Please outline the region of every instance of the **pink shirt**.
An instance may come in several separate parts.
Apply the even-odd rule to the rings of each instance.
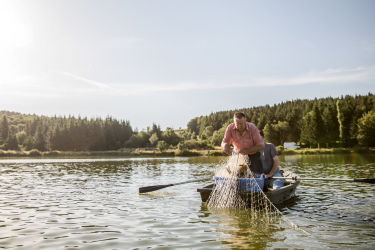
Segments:
[[[223,142],[229,144],[231,143],[231,140],[233,140],[234,150],[237,154],[242,148],[249,148],[258,145],[262,145],[264,144],[264,140],[262,138],[258,129],[254,124],[247,122],[246,124],[246,128],[241,137],[239,131],[235,128],[235,124],[233,123],[228,126],[226,130],[225,135],[223,139]],[[257,152],[255,152],[251,154],[255,154]]]

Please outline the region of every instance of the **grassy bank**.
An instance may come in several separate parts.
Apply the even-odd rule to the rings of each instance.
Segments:
[[[67,157],[71,158],[78,157],[163,157],[186,156],[216,156],[225,155],[222,150],[181,150],[171,149],[161,152],[157,150],[143,149],[125,149],[113,151],[84,151],[80,152],[70,151],[53,151],[41,152],[35,149],[28,151],[16,151],[12,150],[4,151],[0,150],[0,158],[12,158],[35,157],[51,158],[62,157]]]
[[[279,150],[279,147],[278,150],[279,154],[291,155],[298,154],[307,154],[305,155],[314,154],[341,154],[362,153],[375,153],[375,148],[363,148],[357,147],[359,148],[331,148],[311,149],[307,148],[295,150],[291,149]]]
[[[35,149],[28,151],[4,151],[0,150],[0,158],[12,158],[35,157],[51,158],[62,157],[67,157],[71,158],[78,157],[157,157],[202,156],[227,156],[219,147],[214,150],[181,150],[171,149],[161,152],[155,149],[125,149],[114,151],[84,151],[80,152],[68,151],[53,151],[41,152]],[[339,148],[305,149],[291,150],[293,149],[284,149],[281,147],[277,147],[279,154],[290,155],[303,154],[307,155],[320,154],[339,154],[362,153],[375,153],[375,148]]]

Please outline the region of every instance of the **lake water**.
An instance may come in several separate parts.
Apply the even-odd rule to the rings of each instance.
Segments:
[[[245,217],[216,213],[207,208],[196,189],[212,181],[195,182],[166,188],[149,194],[138,194],[138,187],[180,182],[213,176],[214,167],[224,157],[202,157],[180,158],[66,159],[0,159],[0,248],[7,249],[177,249],[336,249],[375,249],[375,185],[366,183],[307,181],[302,181],[296,193],[296,197],[278,207],[285,217],[310,234],[310,236],[281,225],[268,225],[260,230],[252,226],[250,221]],[[354,155],[341,155],[280,156],[281,168],[295,172],[301,177],[328,177],[371,178],[375,177],[375,155]]]

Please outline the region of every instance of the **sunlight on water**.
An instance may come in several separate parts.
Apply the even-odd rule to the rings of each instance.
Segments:
[[[170,187],[146,194],[138,195],[138,187],[173,183],[213,176],[215,167],[223,157],[193,157],[191,158],[152,158],[148,159],[136,158],[109,159],[8,159],[0,160],[0,247],[4,249],[174,249],[182,248],[193,249],[262,249],[266,248],[303,249],[330,248],[373,249],[375,245],[375,184],[360,183],[303,181],[297,189],[297,197],[277,206],[282,214],[312,235],[306,236],[286,227],[270,224],[265,225],[260,231],[250,226],[251,222],[247,213],[212,213],[202,201],[196,189],[213,181],[196,182]],[[316,155],[312,156],[280,156],[282,168],[296,173],[301,177],[330,177],[371,178],[375,177],[375,156],[371,155]]]

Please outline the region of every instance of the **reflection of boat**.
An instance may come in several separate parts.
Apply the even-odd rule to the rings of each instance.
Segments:
[[[284,187],[281,188],[276,190],[269,190],[265,192],[264,192],[270,201],[274,204],[279,204],[289,199],[294,196],[295,196],[295,193],[296,189],[300,182],[299,180],[293,179],[289,180],[289,179],[284,181]],[[203,202],[207,201],[212,191],[215,187],[215,183],[213,183],[200,188],[198,188],[197,191],[200,192],[201,198]],[[296,175],[290,172],[281,170],[282,175],[285,177],[295,177]],[[251,192],[241,191],[239,191],[239,194],[246,199],[247,199],[247,197],[251,195]]]

